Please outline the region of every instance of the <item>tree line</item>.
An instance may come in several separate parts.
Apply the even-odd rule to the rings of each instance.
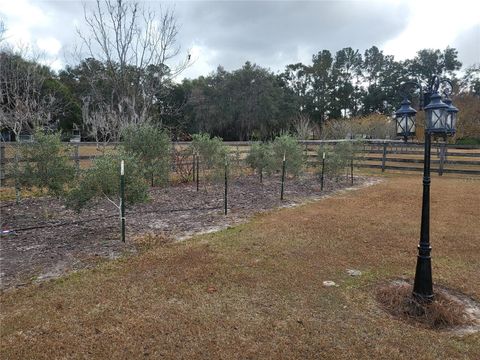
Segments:
[[[157,124],[169,130],[173,139],[191,139],[191,134],[203,132],[229,140],[265,140],[287,131],[306,120],[315,128],[319,137],[325,124],[333,119],[348,118],[373,114],[391,115],[401,100],[399,90],[402,83],[413,79],[427,82],[434,73],[452,80],[457,94],[470,104],[480,97],[480,65],[463,69],[455,48],[419,50],[413,59],[398,61],[375,46],[363,52],[347,47],[332,53],[328,50],[322,50],[312,56],[311,64],[296,63],[287,65],[283,71],[277,73],[248,61],[239,69],[228,71],[220,66],[211,74],[192,79],[177,80],[184,69],[193,64],[190,54],[182,55],[177,41],[178,29],[174,12],[168,9],[158,13],[139,3],[114,0],[103,2],[98,0],[93,8],[85,9],[85,30],[78,33],[79,41],[85,50],[75,65],[68,65],[57,73],[34,57],[13,50],[7,46],[2,32],[9,24],[0,26],[0,130],[13,132],[17,139],[22,132],[30,132],[37,126],[60,130],[67,136],[75,129],[80,130],[84,138],[98,142],[119,141],[124,128],[145,123]],[[459,70],[464,70],[462,76],[458,76]]]

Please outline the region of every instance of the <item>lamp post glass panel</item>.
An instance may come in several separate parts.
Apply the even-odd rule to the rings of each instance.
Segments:
[[[430,165],[431,139],[432,135],[437,135],[445,137],[454,134],[458,110],[447,97],[444,102],[438,91],[440,83],[446,83],[451,86],[450,82],[435,76],[424,92],[422,86],[417,83],[408,83],[414,85],[419,88],[423,97],[429,101],[428,105],[423,108],[426,114],[425,133],[424,168],[423,181],[422,214],[421,222],[420,241],[418,248],[418,253],[413,292],[413,296],[420,301],[428,302],[434,300],[431,264],[431,249],[429,236],[430,214]],[[416,111],[410,106],[410,102],[405,98],[401,105],[400,109],[395,113],[397,125],[397,134],[405,139],[415,134],[415,117]]]
[[[415,120],[416,110],[412,108],[409,100],[405,98],[402,103],[400,109],[395,113],[396,117],[396,123],[397,135],[403,137],[406,142],[409,137],[415,136]]]
[[[449,106],[442,101],[440,94],[436,92],[431,95],[431,100],[429,104],[425,107],[426,117],[426,121],[427,121],[425,130],[431,134],[447,134],[448,130],[446,125]]]
[[[459,109],[454,106],[451,99],[447,97],[443,102],[449,106],[447,110],[446,122],[447,134],[450,135],[454,135],[455,133],[457,117],[457,112],[458,114]]]

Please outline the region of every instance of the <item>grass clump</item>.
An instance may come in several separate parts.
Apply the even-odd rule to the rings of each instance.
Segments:
[[[465,306],[453,298],[444,290],[437,290],[433,301],[429,303],[422,302],[413,297],[412,292],[412,285],[405,282],[398,281],[380,287],[376,294],[377,300],[385,310],[394,316],[407,321],[423,325],[432,329],[447,329],[465,325],[469,325],[469,319],[465,311]]]

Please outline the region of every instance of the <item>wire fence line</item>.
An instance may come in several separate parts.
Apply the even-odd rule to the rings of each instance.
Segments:
[[[76,220],[63,222],[47,223],[43,223],[27,226],[11,229],[4,233],[5,234],[38,229],[58,227],[71,225],[75,225],[92,222],[103,219],[108,219],[112,218],[119,217],[119,213],[115,214],[98,216],[86,219]],[[139,210],[131,211],[126,211],[127,216],[132,214],[141,215],[153,213],[158,214],[176,212],[182,212],[212,210],[218,210],[223,208],[222,204],[214,207],[205,207],[185,208],[181,208],[160,210],[138,211]]]
[[[361,145],[356,159],[357,167],[372,169],[406,171],[421,171],[423,162],[423,143],[405,143],[400,141],[385,139],[362,139],[358,140],[344,139],[336,140],[298,140],[305,150],[307,166],[316,166],[321,162],[317,153],[317,149],[322,146],[335,146],[340,143],[354,141]],[[457,145],[440,142],[432,144],[432,154],[438,158],[432,159],[433,171],[437,171],[441,175],[445,173],[452,173],[470,175],[480,175],[480,145]],[[110,143],[105,146],[100,146],[94,142],[84,142],[80,143],[65,143],[74,148],[69,159],[76,165],[77,169],[88,168],[96,157],[100,156],[106,151],[114,151],[122,143]],[[177,171],[180,167],[187,171],[193,171],[193,156],[189,147],[191,142],[173,142],[171,157],[171,171]],[[14,160],[14,148],[24,143],[12,143],[0,142],[0,173],[1,187],[8,176],[5,171],[5,167]],[[245,165],[244,161],[253,142],[241,141],[227,141],[223,143],[229,148],[230,155],[236,157],[237,165]]]

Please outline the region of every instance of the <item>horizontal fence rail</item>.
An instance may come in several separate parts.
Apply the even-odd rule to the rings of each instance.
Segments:
[[[359,168],[377,169],[383,172],[388,171],[415,172],[423,170],[424,143],[406,143],[399,141],[376,139],[358,141],[359,146],[355,158],[355,166]],[[446,173],[470,175],[480,175],[480,145],[457,145],[438,142],[432,144],[432,166],[431,170],[436,172],[440,175]],[[78,169],[90,167],[94,159],[105,152],[115,151],[119,143],[111,143],[104,145],[93,142],[84,142],[82,143],[65,143],[72,148],[70,159]],[[353,141],[352,140],[300,140],[299,142],[304,148],[308,166],[315,166],[319,163],[317,153],[320,146],[335,147],[337,143]],[[172,170],[182,166],[187,167],[192,165],[192,156],[187,153],[190,142],[174,142],[172,154]],[[0,180],[4,180],[6,176],[5,171],[6,166],[14,161],[15,148],[19,143],[1,142],[0,147]],[[224,142],[230,150],[233,160],[243,164],[252,142],[238,141]]]

